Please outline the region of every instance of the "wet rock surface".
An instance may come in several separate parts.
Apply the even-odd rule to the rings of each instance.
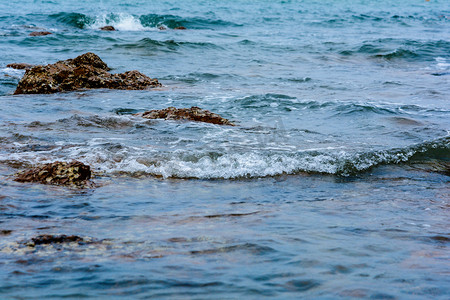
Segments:
[[[96,54],[89,52],[75,58],[62,61],[44,66],[40,65],[27,70],[25,74],[19,83],[14,94],[46,94],[83,89],[108,88],[108,89],[139,90],[161,86],[157,79],[153,79],[135,70],[126,72],[119,74],[112,74],[108,72],[110,69]]]
[[[100,30],[107,31],[116,31],[116,29],[112,26],[104,26],[100,28]]]
[[[39,236],[32,238],[30,242],[26,243],[27,246],[33,247],[39,245],[59,244],[63,243],[78,242],[82,242],[83,240],[84,239],[80,237],[75,235],[66,236],[68,235],[39,235]]]
[[[57,162],[45,164],[24,172],[18,174],[14,181],[23,182],[35,182],[44,184],[65,185],[72,185],[80,187],[93,187],[93,184],[90,180],[92,174],[89,166],[77,161],[74,161],[69,163],[65,162]]]
[[[26,70],[31,69],[34,65],[23,63],[13,63],[6,65],[7,68],[11,68],[21,70]]]
[[[178,109],[174,107],[170,107],[165,109],[157,110],[152,110],[141,113],[134,114],[137,116],[140,116],[144,118],[151,119],[181,120],[195,121],[199,122],[203,122],[221,125],[226,125],[235,126],[235,124],[219,115],[203,109],[194,106],[190,108],[182,108]]]
[[[53,33],[46,31],[36,31],[32,32],[28,35],[31,36],[43,36],[50,35]]]

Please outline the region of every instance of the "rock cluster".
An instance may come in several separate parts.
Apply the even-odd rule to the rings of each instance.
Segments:
[[[89,180],[90,180],[92,174],[89,166],[77,161],[69,162],[71,163],[57,161],[57,162],[41,165],[27,171],[18,174],[14,181],[23,182],[36,182],[45,184],[64,185],[72,185],[80,187],[89,187],[93,185]]]
[[[138,90],[161,86],[157,79],[153,79],[137,71],[129,71],[119,74],[112,74],[108,72],[110,69],[96,54],[89,52],[72,59],[70,59],[43,66],[39,65],[27,70],[24,76],[20,81],[14,94],[45,94],[82,89],[107,88],[111,89]]]
[[[190,108],[184,108],[178,109],[174,107],[170,107],[165,109],[159,110],[152,110],[141,113],[134,114],[137,116],[140,116],[144,118],[151,119],[181,120],[186,120],[216,124],[221,125],[225,125],[236,126],[232,122],[224,118],[217,114],[211,112],[207,110],[204,110],[198,107],[194,106]]]

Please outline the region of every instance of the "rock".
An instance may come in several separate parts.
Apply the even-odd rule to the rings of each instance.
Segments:
[[[439,173],[448,176],[450,176],[450,162],[448,161],[431,160],[427,160],[425,161],[417,161],[412,163],[411,166],[415,169],[422,170],[420,171]]]
[[[72,185],[80,187],[93,187],[93,183],[90,180],[92,174],[89,166],[77,161],[69,162],[71,163],[57,161],[57,162],[41,165],[27,171],[17,174],[15,181],[22,182],[36,182],[45,184],[64,185]]]
[[[33,66],[34,65],[23,63],[12,63],[5,66],[8,68],[18,69],[22,70],[23,69],[27,70],[32,68]]]
[[[116,29],[112,26],[104,26],[100,28],[100,30],[107,31],[116,31]]]
[[[32,32],[28,35],[31,36],[43,36],[50,35],[53,33],[46,31],[36,31]]]
[[[190,108],[184,108],[178,109],[174,107],[170,107],[165,109],[159,110],[153,110],[135,114],[134,115],[149,119],[155,119],[178,120],[185,120],[203,122],[221,125],[225,125],[236,126],[232,122],[218,115],[207,110],[204,110],[194,106]]]
[[[96,54],[88,52],[73,59],[69,59],[44,66],[41,65],[33,67],[27,71],[19,83],[14,94],[47,94],[65,91],[70,91],[84,89],[103,88],[129,90],[141,90],[149,88],[162,86],[157,79],[153,79],[137,71],[130,71],[120,74],[112,74],[108,72],[110,69]]]
[[[187,28],[183,26],[179,26],[174,28],[176,30],[186,30]]]
[[[84,239],[80,237],[75,235],[66,236],[68,235],[40,235],[30,240],[32,241],[27,243],[27,246],[33,247],[37,245],[45,245],[58,243],[59,244],[63,243],[78,242],[82,242],[83,240]]]

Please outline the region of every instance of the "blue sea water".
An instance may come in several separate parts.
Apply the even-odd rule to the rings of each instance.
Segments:
[[[448,299],[450,295],[449,234],[450,113],[450,3],[442,0],[374,1],[315,1],[311,0],[259,1],[117,1],[10,0],[0,2],[0,299],[84,298],[255,299],[266,297],[285,299],[311,298],[330,299]],[[74,57],[86,52],[96,52],[116,73],[136,69],[163,83],[161,88],[142,91],[88,90],[48,95],[12,95],[24,71],[5,67],[10,63],[46,64]],[[14,182],[14,174],[34,164],[75,159],[92,166],[98,188],[81,189]],[[236,122],[235,127],[199,123],[141,119],[132,113],[169,107],[200,106]],[[86,241],[30,247],[26,243],[40,234],[77,235]],[[30,37],[29,32],[46,30],[53,35]],[[109,33],[98,29],[109,24],[119,30]],[[174,30],[181,25],[188,30]]]

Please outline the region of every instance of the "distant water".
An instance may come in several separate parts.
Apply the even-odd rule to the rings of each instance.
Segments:
[[[152,297],[171,298],[302,298],[446,299],[450,296],[449,233],[450,183],[450,6],[448,1],[295,1],[62,1],[13,0],[0,2],[0,264],[0,299]],[[135,69],[160,80],[164,87],[146,91],[93,90],[47,95],[12,95],[24,71],[5,68],[10,63],[48,64],[90,51],[95,52],[117,73]],[[13,182],[13,174],[37,163],[75,160],[90,164],[96,172],[97,189],[85,190]],[[185,122],[141,119],[132,113],[169,107],[199,106],[236,122],[235,127]],[[77,234],[89,242],[33,247],[24,244],[39,234]],[[45,37],[29,37],[29,32],[46,30],[54,33]],[[99,27],[112,24],[119,31],[103,32]],[[182,25],[188,30],[174,30]]]

